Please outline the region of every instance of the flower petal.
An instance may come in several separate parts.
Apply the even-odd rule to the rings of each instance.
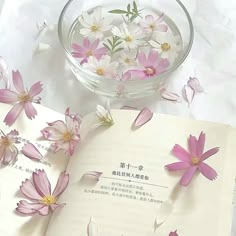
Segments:
[[[132,77],[134,77],[134,79],[146,79],[144,78],[148,77],[143,70],[129,70],[130,74],[131,72]]]
[[[0,102],[4,103],[8,103],[17,102],[18,100],[18,94],[13,91],[6,89],[0,89]]]
[[[201,162],[198,167],[198,169],[206,178],[210,180],[214,180],[216,179],[218,175],[216,171],[211,167],[205,163],[203,162]]]
[[[196,93],[200,93],[205,91],[204,90],[200,84],[200,82],[197,78],[193,77],[194,78],[190,77],[187,83],[189,87],[191,87]]]
[[[22,111],[24,106],[22,105],[24,104],[19,103],[15,105],[7,114],[4,120],[4,123],[5,121],[6,125],[11,126],[16,120],[19,116]]]
[[[43,157],[42,155],[36,147],[31,143],[28,143],[24,145],[21,151],[21,153],[30,159],[36,161],[40,161]]]
[[[146,56],[144,52],[140,52],[138,55],[138,61],[141,65],[146,66],[148,65]]]
[[[143,126],[145,124],[152,119],[153,115],[153,112],[148,108],[146,107],[142,109],[136,118],[132,126],[135,128]]]
[[[159,24],[157,28],[158,31],[163,32],[167,32],[168,30],[168,26],[164,24]]]
[[[188,186],[190,183],[197,169],[197,166],[192,166],[194,167],[191,167],[185,172],[180,181],[180,185],[184,186]]]
[[[103,173],[104,172],[93,171],[89,171],[87,172],[82,176],[84,177],[88,176],[95,177],[97,180],[98,182],[100,178]]]
[[[218,147],[214,147],[216,148],[213,148],[205,152],[201,157],[201,161],[203,161],[207,159],[211,156],[215,154],[219,151],[220,148]]]
[[[53,128],[59,132],[60,133],[64,133],[66,130],[66,125],[62,120],[58,120],[53,122],[48,123],[48,125],[52,128]]]
[[[23,182],[22,183],[21,187],[20,185],[20,190],[23,195],[28,198],[32,200],[38,200],[42,199],[43,196],[44,195],[38,192],[37,191],[35,187],[29,179],[27,179]]]
[[[24,215],[32,216],[38,214],[38,210],[45,206],[44,204],[36,203],[30,203],[24,200],[21,200],[17,205],[16,211],[19,213],[23,214]]]
[[[38,82],[33,85],[32,86],[29,91],[29,93],[28,91],[29,96],[33,97],[41,93],[43,89],[42,86],[43,86],[40,81]]]
[[[195,93],[193,89],[187,85],[185,85],[183,91],[183,95],[184,99],[188,102],[189,105],[192,103]]]
[[[98,231],[98,227],[97,226],[94,218],[92,217],[91,216],[89,223],[87,227],[87,235],[90,236],[97,236],[99,235]]]
[[[154,21],[154,17],[151,15],[147,15],[146,17],[145,15],[145,19],[148,24],[152,24]]]
[[[189,148],[190,153],[192,157],[196,157],[197,156],[196,149],[197,151],[198,142],[195,136],[190,135],[189,138],[188,142]]]
[[[178,162],[170,164],[169,164],[164,167],[168,169],[168,171],[174,171],[183,170],[189,168],[191,166],[189,162]]]
[[[52,194],[53,196],[57,198],[58,197],[64,192],[68,185],[69,181],[69,174],[65,174],[67,173],[65,171],[61,173],[59,177],[55,188]]]
[[[147,65],[150,66],[152,66],[154,62],[158,61],[159,55],[159,53],[153,50],[152,49],[149,53],[147,61]]]
[[[12,75],[13,83],[17,91],[20,93],[24,92],[25,90],[22,77],[19,71],[18,70],[16,71],[12,71]]]
[[[173,232],[170,232],[169,236],[178,236],[177,231],[177,230]]]
[[[63,134],[56,129],[56,128],[51,127],[47,127],[42,130],[41,131],[41,132],[43,136],[46,140],[54,141],[58,141],[63,139]]]
[[[4,153],[2,157],[2,159],[3,163],[8,164],[11,162],[14,162],[15,161],[18,154],[18,151],[16,147],[15,146],[13,151],[8,148],[6,148]]]
[[[33,179],[34,185],[38,193],[39,193],[44,196],[48,196],[51,195],[51,185],[46,174],[44,170],[38,170],[35,172],[33,172]]]
[[[100,41],[101,40],[97,39],[91,44],[90,49],[93,51],[97,48]]]
[[[43,205],[45,206],[37,210],[40,215],[45,216],[49,214],[49,206],[47,205]]]
[[[29,101],[25,103],[24,104],[24,108],[26,116],[31,120],[34,119],[37,114],[37,111],[36,110],[30,101]]]
[[[177,144],[173,147],[172,152],[172,154],[178,158],[180,160],[185,162],[189,162],[191,161],[191,157],[190,153],[185,150],[184,148]]]
[[[203,132],[201,132],[198,139],[197,144],[196,155],[199,157],[201,157],[203,153],[205,144],[205,133]]]
[[[86,38],[88,37],[84,38],[83,43],[83,47],[87,49],[89,49],[90,45],[90,42],[88,38]]]
[[[169,101],[173,101],[175,102],[179,101],[180,97],[178,94],[174,93],[173,93],[169,91],[164,88],[163,87],[160,91],[161,96],[164,100],[165,99]]]

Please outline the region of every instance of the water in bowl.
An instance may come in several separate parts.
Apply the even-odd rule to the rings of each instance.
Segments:
[[[152,78],[161,74],[173,66],[181,57],[183,46],[182,38],[179,30],[175,23],[163,12],[151,9],[140,9],[134,1],[124,9],[114,9],[102,7],[97,7],[89,10],[78,17],[71,26],[68,40],[71,46],[71,54],[83,68],[99,76],[122,81],[129,80],[139,80]]]

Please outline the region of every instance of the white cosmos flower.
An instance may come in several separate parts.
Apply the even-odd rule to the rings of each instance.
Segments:
[[[125,48],[134,49],[143,44],[144,41],[142,40],[145,36],[142,31],[137,25],[133,24],[132,23],[127,25],[128,24],[123,23],[120,27],[114,26],[112,29],[112,33],[122,39],[123,42],[122,45]]]
[[[162,56],[162,58],[166,58],[171,62],[169,63],[173,63],[178,56],[181,50],[180,39],[180,37],[179,36],[175,36],[171,33],[156,33],[158,34],[154,34],[154,36],[155,40],[150,40],[149,42],[151,46],[159,52]]]
[[[80,31],[81,34],[86,37],[93,38],[91,39],[98,38],[102,38],[105,32],[111,29],[112,26],[111,25],[112,19],[108,17],[104,17],[102,12],[102,8],[101,7],[97,7],[91,14],[89,14],[86,12],[83,13],[81,18],[80,21],[82,27]]]
[[[105,107],[101,106],[102,105],[97,105],[97,110],[96,112],[97,116],[99,119],[101,125],[105,125],[110,126],[114,124],[114,123],[110,110],[110,104],[108,99],[106,102],[106,103]]]
[[[117,62],[111,62],[111,57],[107,55],[105,55],[99,60],[98,61],[95,57],[91,56],[88,58],[88,62],[83,64],[83,67],[100,76],[105,76],[103,77],[111,78],[116,74],[119,63]]]
[[[124,69],[132,67],[137,65],[136,56],[137,58],[137,51],[135,50],[124,50],[120,53],[119,57],[119,61],[123,67]]]

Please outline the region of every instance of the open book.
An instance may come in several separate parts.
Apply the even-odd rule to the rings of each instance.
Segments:
[[[29,140],[36,145],[42,153],[47,153],[42,163],[33,162],[22,155],[18,156],[18,161],[12,166],[2,167],[0,171],[0,214],[1,218],[0,235],[9,236],[99,236],[168,236],[170,231],[178,230],[178,236],[229,236],[231,231],[234,184],[236,169],[235,149],[236,145],[236,131],[229,126],[201,121],[197,121],[159,114],[155,114],[152,120],[137,130],[132,130],[131,126],[138,113],[137,111],[119,110],[112,110],[114,125],[110,127],[102,127],[88,131],[91,124],[91,115],[85,117],[81,130],[81,142],[76,153],[71,157],[67,157],[61,152],[56,154],[47,152],[49,143],[40,139],[40,130],[44,128],[47,122],[65,118],[62,115],[38,105],[39,116],[34,120],[30,121],[22,115],[13,126],[20,133],[22,145]],[[24,217],[17,215],[14,210],[18,201],[24,198],[18,191],[22,181],[29,177],[36,168],[45,170],[49,178],[55,183],[60,172],[66,169],[70,176],[70,184],[58,201],[67,204],[62,208],[57,210],[51,215],[44,217],[40,216]],[[196,174],[190,185],[186,187],[179,187],[179,181],[183,172],[169,172],[163,167],[167,164],[175,162],[176,158],[171,153],[171,149],[175,144],[179,144],[187,149],[187,141],[189,134],[197,136],[203,130],[206,134],[205,150],[215,147],[220,147],[220,151],[205,162],[211,166],[218,172],[218,178],[211,182],[202,175]],[[171,210],[165,221],[158,225],[158,217],[160,217],[160,210],[164,202],[170,202]],[[98,182],[84,177],[84,174],[90,171],[97,171],[103,173]],[[5,104],[1,104],[0,111],[0,120],[3,120],[10,106]],[[11,130],[1,123],[1,129],[7,132]]]

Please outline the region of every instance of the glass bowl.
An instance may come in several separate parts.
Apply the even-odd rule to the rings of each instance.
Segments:
[[[65,51],[66,58],[69,64],[71,69],[76,77],[86,88],[95,93],[109,97],[130,98],[134,98],[143,97],[155,93],[158,89],[179,66],[181,65],[188,55],[192,46],[194,34],[192,22],[188,12],[182,3],[178,0],[137,0],[135,3],[143,9],[151,9],[164,14],[164,21],[167,22],[169,27],[173,30],[178,33],[181,39],[181,51],[178,57],[171,66],[169,66],[167,70],[161,74],[144,80],[135,80],[137,79],[130,80],[114,79],[96,74],[86,69],[79,63],[77,59],[72,56],[72,40],[76,33],[76,29],[83,13],[90,11],[98,6],[108,10],[115,9],[126,9],[129,2],[132,7],[134,1],[120,0],[112,0],[114,1],[106,0],[69,0],[61,12],[58,24],[58,33],[61,44]]]

